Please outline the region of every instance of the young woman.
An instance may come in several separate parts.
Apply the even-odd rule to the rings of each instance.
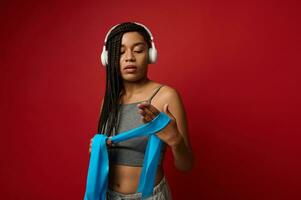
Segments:
[[[185,112],[182,100],[178,92],[170,86],[150,80],[148,76],[148,64],[156,62],[157,56],[151,32],[143,24],[132,22],[126,22],[115,26],[110,30],[106,37],[102,61],[106,68],[106,88],[105,95],[102,101],[100,116],[98,127],[98,132],[106,134],[110,136],[139,126],[152,120],[161,112],[165,112],[171,119],[170,123],[162,130],[156,134],[164,143],[160,161],[155,180],[155,186],[153,190],[153,196],[149,199],[171,199],[171,192],[164,174],[162,163],[163,163],[166,146],[172,149],[175,167],[182,171],[187,171],[191,169],[193,164],[193,157],[188,136],[188,130]],[[138,185],[148,138],[147,136],[142,136],[115,144],[113,144],[108,140],[108,146],[110,166],[109,175],[109,186],[107,194],[107,199],[141,199],[140,194],[136,192]],[[91,151],[92,138],[89,146]]]

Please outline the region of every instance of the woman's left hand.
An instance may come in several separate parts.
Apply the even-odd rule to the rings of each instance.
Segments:
[[[171,147],[176,146],[180,141],[182,136],[181,135],[178,130],[176,120],[174,116],[170,112],[168,108],[168,104],[165,104],[163,109],[164,113],[168,115],[171,120],[170,121],[168,125],[163,129],[157,133],[157,136]],[[155,118],[160,112],[158,109],[148,102],[144,102],[137,105],[138,109],[139,107],[139,112],[141,115],[142,121],[145,123],[149,122]]]

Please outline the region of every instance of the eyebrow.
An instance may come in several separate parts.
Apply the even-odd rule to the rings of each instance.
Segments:
[[[145,43],[143,42],[136,42],[138,43],[134,43],[133,47],[134,45],[134,47],[138,45],[145,45]],[[121,46],[122,47],[124,47],[123,43]]]

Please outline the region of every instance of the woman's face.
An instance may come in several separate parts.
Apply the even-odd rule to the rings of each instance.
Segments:
[[[139,80],[143,78],[147,75],[148,61],[148,47],[144,37],[137,32],[128,32],[123,34],[121,45],[120,54],[120,70],[123,80],[128,81],[135,81]]]

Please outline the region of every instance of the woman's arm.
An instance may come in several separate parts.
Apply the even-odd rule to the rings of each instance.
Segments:
[[[167,93],[167,97],[168,107],[166,105],[164,108],[164,112],[169,113],[175,118],[176,126],[177,129],[173,130],[179,132],[178,137],[179,138],[175,138],[175,142],[171,144],[171,149],[173,153],[175,167],[180,170],[185,171],[191,170],[193,163],[194,159],[193,154],[188,136],[188,126],[187,121],[186,114],[182,100],[179,94],[176,90],[172,89]]]
[[[179,170],[184,171],[188,171],[192,169],[194,158],[193,153],[191,148],[189,139],[188,134],[188,128],[186,115],[183,103],[180,96],[176,90],[169,87],[162,91],[159,98],[160,102],[164,102],[162,110],[171,117],[171,121],[168,126],[161,131],[157,133],[158,137],[170,146],[173,154],[175,167]],[[143,121],[147,122],[153,119],[160,111],[156,107],[146,102],[142,103],[138,106],[141,110],[140,113],[143,117]]]

